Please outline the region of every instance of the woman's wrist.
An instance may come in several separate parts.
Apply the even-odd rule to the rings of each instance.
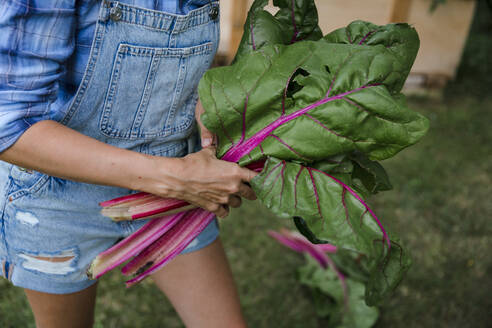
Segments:
[[[174,197],[178,196],[181,184],[178,178],[183,170],[183,158],[162,157],[140,154],[140,161],[136,168],[134,166],[134,172],[131,179],[129,188],[136,190],[143,191],[158,195],[162,197]]]

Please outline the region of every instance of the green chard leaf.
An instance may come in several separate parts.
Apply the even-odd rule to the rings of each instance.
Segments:
[[[408,108],[399,92],[414,59],[408,60],[381,44],[370,45],[334,44],[322,40],[297,42],[291,45],[266,45],[260,50],[253,52],[239,60],[233,65],[209,70],[202,79],[199,86],[200,97],[206,110],[202,120],[206,127],[218,135],[218,157],[244,165],[268,156],[308,163],[357,150],[368,155],[370,159],[386,159],[419,140],[425,133],[428,127],[428,120]]]
[[[338,29],[324,36],[324,40],[331,43],[348,44],[353,44],[371,46],[381,45],[399,57],[405,62],[413,62],[418,52],[420,42],[414,29],[407,24],[401,23],[391,24],[380,26],[367,22],[358,20],[353,22],[346,27]],[[402,88],[406,78],[401,80],[400,90]],[[406,73],[407,76],[412,66],[410,65]]]
[[[273,158],[268,159],[262,172],[251,181],[251,185],[256,193],[257,197],[271,210],[279,216],[284,218],[301,217],[316,237],[320,239],[349,250],[364,254],[378,255],[384,247],[383,239],[388,243],[387,237],[380,223],[366,204],[351,188],[331,175],[317,169],[299,164]]]
[[[375,307],[369,306],[364,302],[365,288],[364,284],[349,277],[345,279],[347,285],[348,295],[348,301],[345,305],[343,291],[336,274],[333,270],[325,269],[319,266],[317,262],[311,258],[307,257],[307,263],[298,270],[300,282],[311,289],[314,297],[314,303],[317,314],[323,317],[329,317],[329,327],[346,328],[369,328],[373,326],[379,317],[379,310]]]
[[[314,1],[310,0],[293,1],[291,0],[274,0],[273,5],[279,8],[277,12],[274,16],[263,8],[268,4],[268,0],[255,0],[248,14],[244,27],[244,33],[237,52],[235,60],[253,51],[258,50],[266,44],[291,44],[303,40],[318,40],[323,36],[318,25],[318,14]]]
[[[391,242],[391,247],[385,256],[381,260],[369,259],[371,258],[366,259],[367,264],[370,268],[370,277],[366,287],[365,295],[366,303],[371,306],[380,304],[384,299],[387,296],[392,293],[401,281],[413,262],[412,261],[409,252],[397,242],[397,239],[393,236]]]
[[[353,188],[361,195],[366,198],[381,191],[391,190],[392,186],[388,176],[382,165],[375,161],[369,160],[365,154],[358,152],[354,152],[349,154],[336,156],[312,163],[310,166],[314,168],[330,174]]]
[[[353,164],[352,181],[354,188],[360,192],[365,197],[383,191],[391,190],[392,186],[388,176],[382,165],[375,161],[369,160],[363,153],[355,152],[350,155],[350,158]]]
[[[394,234],[390,237],[375,214],[356,191],[339,179],[330,174],[312,167],[270,157],[266,162],[263,171],[251,181],[251,185],[259,199],[273,212],[281,218],[294,218],[298,230],[302,233],[313,243],[329,243],[341,248],[358,254],[363,262],[361,266],[370,277],[368,283],[367,300],[368,304],[376,304],[381,300],[397,286],[410,266],[409,254],[397,242]]]

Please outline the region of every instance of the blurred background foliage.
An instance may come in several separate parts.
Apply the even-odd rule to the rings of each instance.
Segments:
[[[458,69],[456,78],[450,82],[445,90],[445,96],[453,98],[453,95],[460,95],[478,98],[476,99],[492,96],[491,87],[492,89],[492,1],[488,0],[478,0],[475,15],[464,51],[460,65]]]

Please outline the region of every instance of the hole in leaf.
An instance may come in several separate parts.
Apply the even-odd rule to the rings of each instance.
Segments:
[[[324,65],[325,69],[327,73],[331,74],[331,71],[328,65]]]
[[[294,73],[291,78],[287,87],[286,95],[288,98],[292,98],[294,94],[300,91],[300,90],[304,87],[295,81],[295,80],[298,75],[307,76],[311,75],[307,71],[301,68],[298,68]]]

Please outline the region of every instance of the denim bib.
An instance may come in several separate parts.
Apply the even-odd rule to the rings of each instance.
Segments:
[[[75,130],[109,144],[124,148],[155,155],[170,156],[178,156],[186,153],[189,146],[187,141],[194,133],[194,110],[198,98],[196,90],[200,78],[210,65],[218,46],[219,28],[217,17],[211,14],[211,4],[183,16],[171,15],[166,13],[135,8],[121,3],[105,1],[101,9],[99,21],[96,28],[93,46],[84,76],[71,106],[63,113],[55,119]]]
[[[218,46],[219,33],[218,2],[211,2],[184,15],[180,15],[140,8],[117,2],[104,1],[101,6],[90,54],[82,80],[76,91],[70,89],[70,84],[60,83],[57,102],[70,104],[53,119],[92,138],[122,148],[157,156],[181,157],[200,148],[194,116],[195,107],[198,99],[197,86],[202,75],[210,65]],[[96,255],[109,247],[117,240],[130,234],[147,222],[141,221],[116,223],[100,215],[99,202],[133,192],[122,188],[93,185],[57,178],[2,162],[0,166],[0,186],[6,196],[1,201],[2,216],[0,220],[0,273],[18,286],[51,293],[68,293],[80,290],[93,283],[85,277],[85,270]],[[216,239],[217,227],[214,221],[191,245],[196,249]],[[63,260],[55,262],[43,261],[44,258],[58,258]]]

